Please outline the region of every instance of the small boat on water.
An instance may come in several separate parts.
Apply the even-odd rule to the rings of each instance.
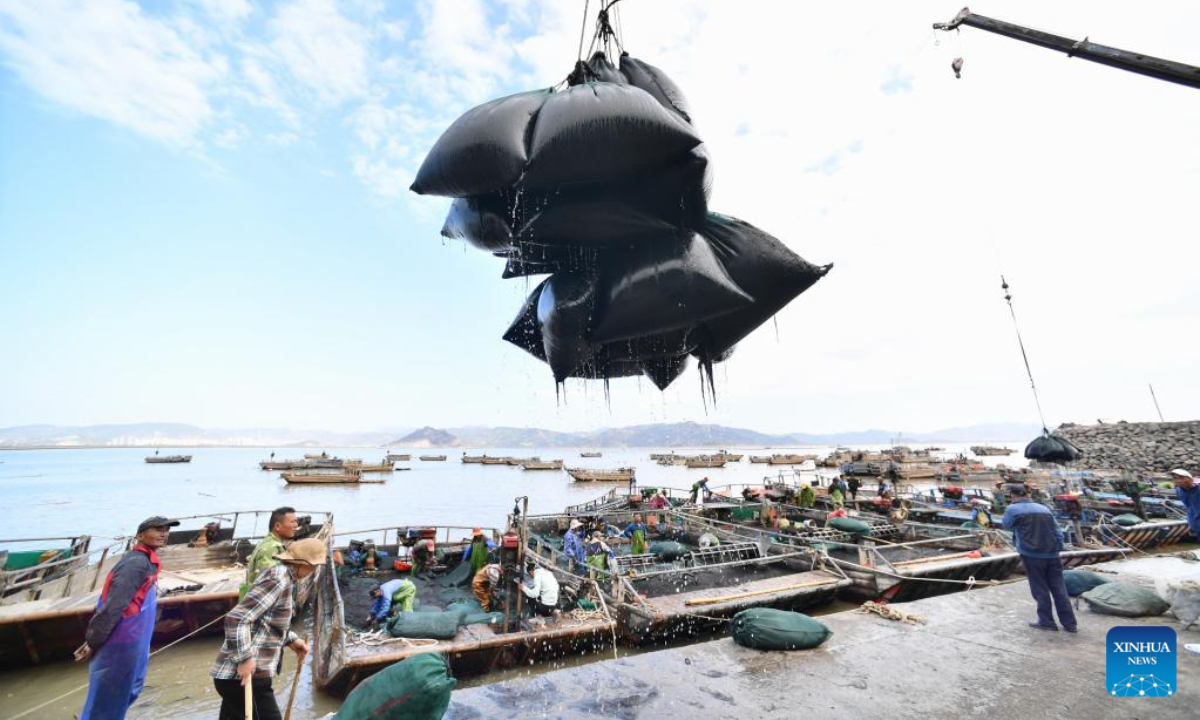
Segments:
[[[728,461],[725,458],[717,456],[697,456],[693,457],[688,457],[685,462],[686,467],[691,469],[708,468],[723,468]]]
[[[411,454],[404,454],[388,453],[386,457],[386,462],[409,462],[412,458]]]
[[[751,463],[764,464],[769,464],[771,461],[771,456],[756,456],[752,455],[748,458]]]
[[[493,609],[499,614],[460,625],[453,638],[436,640],[392,638],[369,632],[361,624],[371,605],[370,591],[378,584],[397,577],[408,577],[408,572],[394,571],[395,563],[409,563],[412,549],[418,539],[434,540],[439,553],[430,578],[414,577],[420,609],[445,609],[452,603],[472,599],[470,566],[461,559],[471,540],[471,527],[441,527],[385,528],[338,534],[341,556],[348,558],[353,544],[367,538],[377,541],[374,547],[388,554],[388,565],[370,573],[346,565],[338,575],[332,556],[318,584],[313,623],[313,678],[317,687],[341,697],[373,673],[420,653],[444,653],[453,676],[461,678],[484,674],[497,669],[524,667],[569,655],[592,651],[611,643],[616,623],[600,596],[596,581],[551,568],[560,585],[560,598],[592,596],[599,607],[595,611],[562,614],[535,624],[518,620],[519,605],[524,598],[508,589],[515,586],[508,577],[502,577],[501,590],[493,596]],[[503,539],[495,529],[484,532],[496,545],[506,569],[520,562],[522,542],[516,534]]]
[[[285,471],[280,475],[289,484],[378,484],[387,482],[383,479],[364,479],[359,471],[334,473]]]
[[[354,470],[363,473],[386,473],[395,471],[395,465],[391,462],[386,461],[373,465],[362,464],[361,462],[352,463],[348,463],[344,466],[347,471]]]
[[[605,470],[578,468],[564,468],[575,482],[629,482],[635,478],[635,468],[627,467],[628,468],[609,469]]]
[[[816,457],[811,455],[791,454],[775,454],[770,457],[769,463],[773,465],[796,465],[805,463],[807,461],[811,460],[815,463]]]
[[[510,458],[506,456],[492,456],[484,455],[481,459],[481,464],[488,465],[503,465],[508,466]]]
[[[421,455],[418,460],[425,461],[446,461],[446,455]]]
[[[992,446],[971,446],[970,449],[973,454],[983,457],[990,456],[1007,456],[1016,452],[1012,449]]]
[[[743,458],[745,454],[740,454],[730,453],[726,450],[722,449],[714,457],[725,459],[728,462],[740,462]]]
[[[520,466],[528,462],[536,463],[541,461],[540,457],[533,457],[522,458],[514,457],[509,457],[505,458],[507,466]]]
[[[466,464],[482,464],[487,455],[482,455],[474,456],[468,455],[464,452],[461,458],[461,463]]]
[[[83,642],[87,625],[95,609],[107,575],[123,554],[131,549],[135,541],[127,539],[100,547],[88,544],[86,538],[50,539],[56,557],[26,568],[0,570],[0,585],[6,588],[0,602],[0,668],[13,668],[68,659]],[[245,562],[259,541],[271,511],[244,511],[177,518],[183,522],[169,533],[166,545],[156,551],[163,565],[158,580],[158,613],[152,641],[156,648],[204,627],[203,635],[219,634],[224,630],[218,620],[236,604],[239,588],[245,577]],[[333,532],[331,513],[300,511],[297,539],[316,537],[328,543]],[[298,608],[307,603],[315,583],[326,573],[323,569],[298,584]],[[23,541],[0,541],[0,547],[11,547]]]
[[[662,455],[656,461],[659,466],[683,466],[688,462],[688,458],[684,456],[672,455]]]
[[[563,460],[559,459],[558,460],[542,461],[528,461],[521,464],[523,470],[563,470]]]
[[[300,470],[327,469],[341,469],[347,461],[334,457],[319,457],[294,460],[290,459],[277,461],[273,459],[259,462],[260,468],[265,471]]]
[[[598,458],[602,457],[602,453],[598,451],[592,451],[588,452],[587,451],[579,453],[581,458]]]
[[[193,455],[171,455],[163,456],[155,455],[145,457],[145,463],[156,464],[165,464],[190,463],[192,459]]]

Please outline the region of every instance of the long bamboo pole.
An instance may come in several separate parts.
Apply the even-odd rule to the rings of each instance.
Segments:
[[[725,596],[709,598],[693,598],[685,601],[685,606],[707,605],[775,593],[783,592],[810,587],[838,584],[841,580],[823,580],[796,584],[775,588],[746,592]]]

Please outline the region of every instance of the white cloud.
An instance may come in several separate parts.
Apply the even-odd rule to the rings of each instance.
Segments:
[[[244,20],[253,12],[253,7],[249,0],[188,0],[206,13],[211,17],[220,22],[236,22]]]
[[[209,90],[225,76],[224,58],[195,51],[168,22],[146,16],[136,4],[119,0],[92,0],[84,3],[65,0],[39,0],[35,2],[10,2],[0,8],[0,14],[8,19],[0,28],[0,47],[4,52],[6,62],[32,89],[71,109],[112,122],[176,147],[196,146],[198,135],[215,116],[208,97]]]
[[[369,86],[368,62],[370,34],[367,29],[340,13],[334,0],[296,0],[279,8],[278,14],[270,21],[271,48],[286,66],[296,80],[312,91],[321,102],[330,105],[337,105],[347,100],[365,96]]]

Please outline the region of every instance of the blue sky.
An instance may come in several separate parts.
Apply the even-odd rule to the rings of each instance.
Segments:
[[[599,386],[571,382],[563,405],[546,368],[499,339],[532,284],[500,278],[500,262],[437,235],[448,200],[412,197],[407,186],[427,147],[459,113],[492,97],[556,83],[574,62],[582,3],[523,0],[423,0],[414,3],[208,0],[140,5],[126,0],[0,3],[0,309],[5,317],[0,366],[0,425],[170,420],[225,427],[278,426],[355,429],[422,424],[512,424],[580,428],[689,418],[787,431],[882,426],[916,431],[992,420],[1035,420],[996,275],[1008,273],[1051,421],[1151,418],[1146,382],[1154,382],[1169,417],[1194,417],[1199,404],[1194,192],[1200,165],[1198,92],[1074,61],[971,31],[935,40],[928,27],[954,9],[933,2],[808,9],[775,3],[625,0],[623,22],[629,49],[673,74],[688,93],[718,169],[714,207],[765,227],[813,262],[836,262],[834,273],[747,341],[718,375],[718,408],[704,408],[693,369],[664,394],[637,380],[616,381],[610,403]],[[1198,11],[1187,3],[1055,3],[1005,4],[1004,18],[1193,63]],[[957,54],[967,58],[962,81],[947,68]]]

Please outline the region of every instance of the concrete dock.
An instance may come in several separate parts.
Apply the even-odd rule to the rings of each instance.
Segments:
[[[924,625],[913,625],[848,611],[819,618],[835,633],[822,647],[807,651],[767,652],[741,648],[727,638],[576,667],[455,692],[446,720],[505,718],[673,718],[689,720],[704,718],[952,718],[1196,718],[1200,713],[1200,655],[1184,650],[1186,643],[1200,643],[1200,624],[1185,632],[1174,616],[1132,619],[1093,613],[1079,601],[1077,634],[1041,631],[1026,625],[1036,618],[1035,605],[1024,580],[894,606],[929,621]],[[1162,625],[1177,631],[1177,690],[1171,698],[1112,698],[1106,688],[1105,634],[1119,625]],[[1200,579],[1200,562],[1172,555],[1121,560],[1095,567],[1122,581],[1152,586],[1164,579]]]

